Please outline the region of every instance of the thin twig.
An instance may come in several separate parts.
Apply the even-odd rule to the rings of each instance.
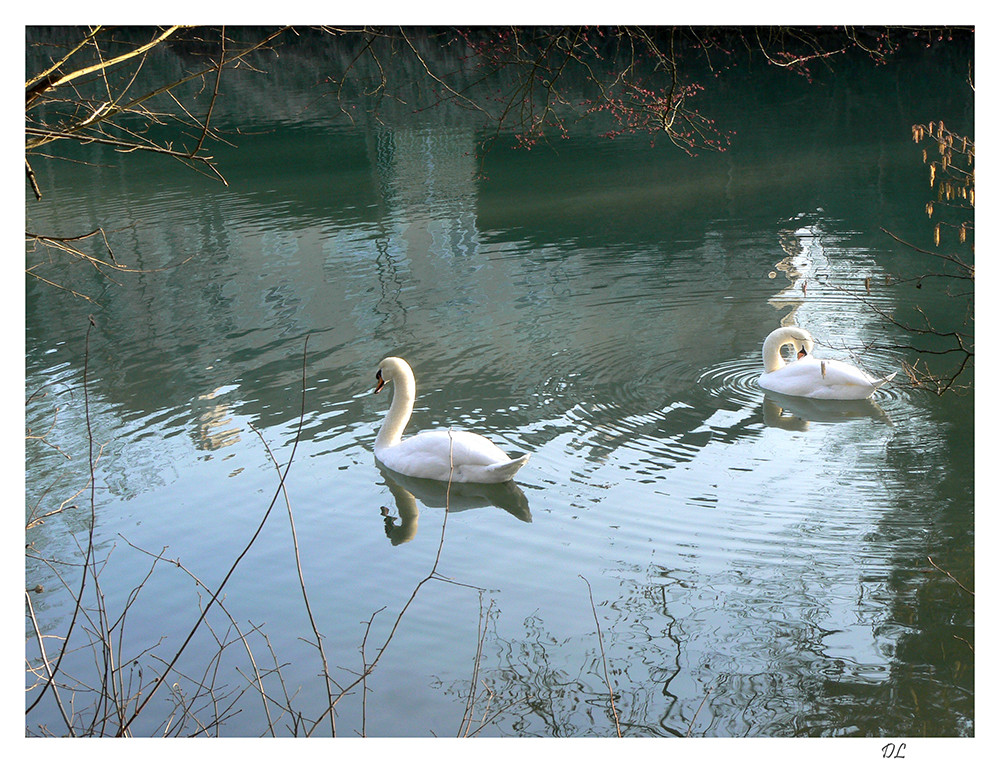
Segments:
[[[607,662],[600,625],[593,599],[592,591],[590,583],[583,575],[578,575],[587,585],[591,606],[597,630],[598,641],[602,658],[605,681],[609,692],[611,708],[615,723],[617,736],[621,739],[622,735],[614,699],[614,692],[609,678]]]
[[[213,90],[204,121],[203,125],[203,129],[196,146],[191,154],[196,154],[200,152],[203,146],[205,139],[210,134],[210,123],[211,119],[219,92],[222,73],[225,61],[225,45],[226,41],[225,26],[223,26],[221,32],[220,46],[221,46],[219,61],[216,73],[216,78]]]
[[[963,590],[972,595],[975,595],[973,591],[968,588],[959,581],[949,572],[943,569],[934,562],[932,558],[929,555],[927,558],[929,563],[936,569],[944,574],[952,580]]]
[[[921,248],[902,239],[888,230],[880,227],[880,230],[888,235],[899,243],[920,253],[932,256],[950,262],[958,267],[963,271],[963,275],[974,280],[975,267],[952,254],[947,254]]]
[[[362,737],[366,737],[367,709],[367,696],[368,692],[367,685],[367,673],[363,673],[362,678]],[[372,624],[375,616],[385,609],[383,607],[373,613],[371,619],[367,622],[360,649],[362,658],[362,664],[366,665],[365,649]]]
[[[687,737],[691,736],[694,724],[701,710],[708,698],[711,692],[711,687],[709,687],[699,706],[691,720],[688,727],[686,735]]]
[[[969,649],[974,652],[975,651],[973,645],[966,639],[957,635],[953,635],[954,638],[961,641],[966,644]]]

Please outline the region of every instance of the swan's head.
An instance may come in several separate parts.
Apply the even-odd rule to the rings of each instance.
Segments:
[[[809,332],[804,329],[799,329],[796,327],[796,334],[794,334],[792,340],[796,353],[796,359],[800,359],[805,356],[812,353],[814,345],[814,341]]]
[[[805,329],[795,326],[788,326],[777,330],[775,333],[779,334],[781,340],[781,344],[792,344],[795,353],[796,359],[800,359],[811,353],[814,346],[814,341],[810,333]]]
[[[412,379],[412,370],[405,360],[397,357],[387,357],[380,362],[376,374],[376,385],[373,393],[377,394],[388,383],[408,379]]]

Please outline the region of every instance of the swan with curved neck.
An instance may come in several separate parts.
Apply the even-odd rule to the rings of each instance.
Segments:
[[[759,377],[759,383],[762,388],[778,393],[800,397],[834,400],[850,400],[867,398],[893,378],[895,373],[881,379],[872,377],[857,367],[841,361],[815,358],[812,354],[814,342],[808,331],[796,326],[783,326],[771,332],[764,341],[763,350],[764,373]],[[787,363],[781,355],[781,346],[792,345],[796,354],[796,360]]]
[[[529,453],[513,460],[488,439],[478,434],[459,430],[429,430],[403,439],[402,434],[411,416],[415,397],[415,383],[412,370],[405,360],[395,357],[386,357],[379,365],[376,375],[376,395],[387,384],[393,384],[392,401],[376,437],[374,449],[376,458],[389,469],[407,476],[445,481],[476,483],[496,483],[508,481],[529,460]]]

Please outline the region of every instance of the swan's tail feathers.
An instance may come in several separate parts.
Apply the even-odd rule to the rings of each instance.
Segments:
[[[876,389],[880,388],[892,380],[896,376],[898,372],[894,372],[881,379],[876,380],[874,385]]]
[[[495,463],[485,467],[485,471],[498,482],[502,482],[512,479],[516,472],[528,462],[531,454],[525,454],[517,458],[504,462]]]

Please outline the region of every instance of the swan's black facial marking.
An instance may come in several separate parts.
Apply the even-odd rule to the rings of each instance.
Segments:
[[[385,381],[382,376],[381,369],[378,369],[376,375],[376,386],[373,393],[378,394],[381,389],[385,386]]]
[[[803,348],[798,351],[797,355],[797,359],[800,359],[806,356],[807,354],[806,350]]]

